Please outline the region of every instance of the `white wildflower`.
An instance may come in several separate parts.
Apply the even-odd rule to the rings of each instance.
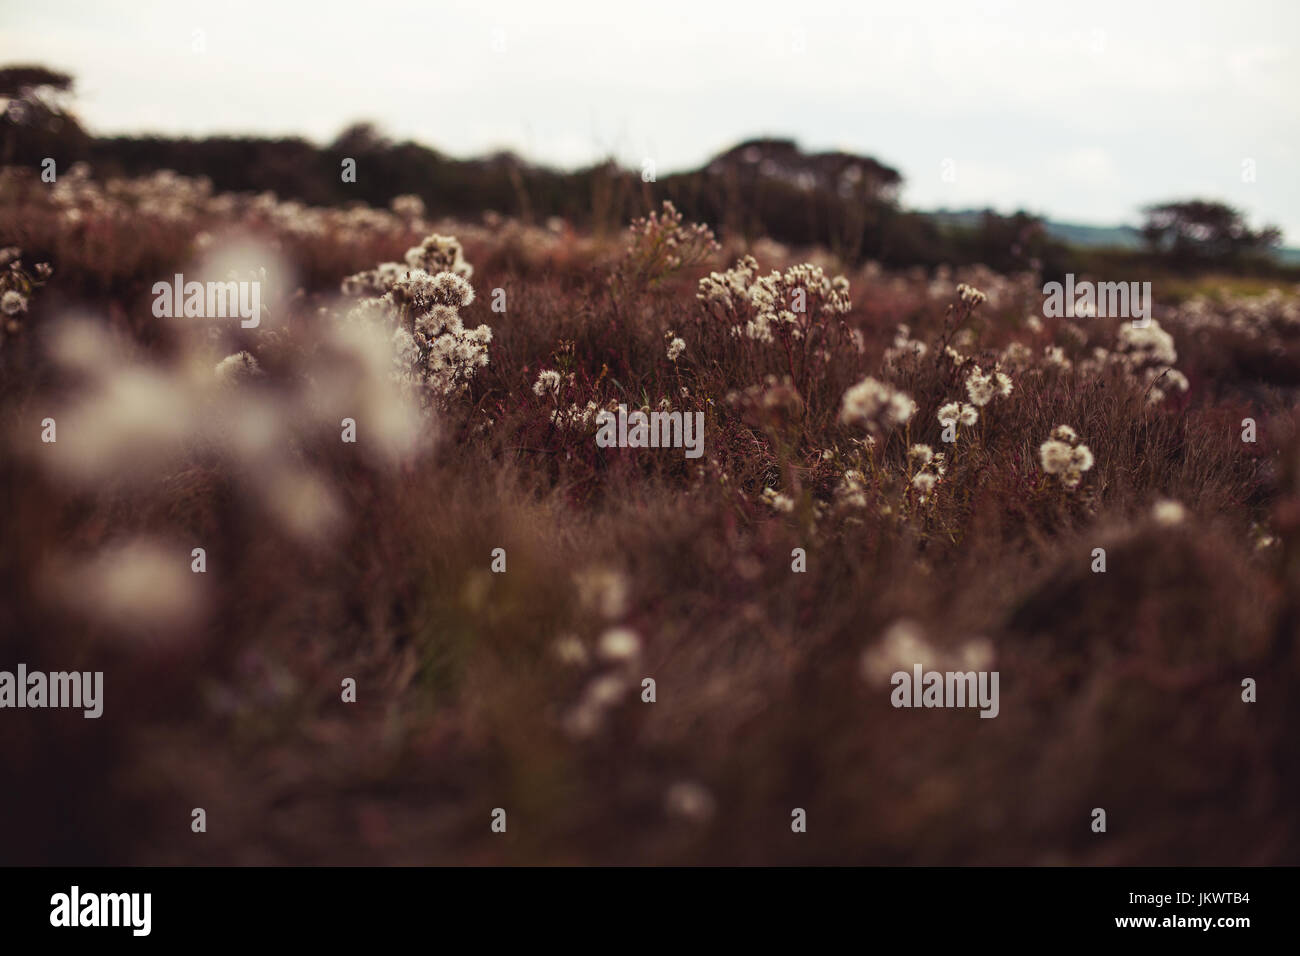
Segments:
[[[1172,527],[1182,524],[1187,516],[1187,511],[1184,505],[1176,500],[1166,499],[1160,499],[1153,505],[1152,515],[1157,524],[1166,527]]]
[[[991,375],[985,375],[977,364],[968,374],[965,383],[966,389],[972,404],[979,407],[987,405],[995,395],[995,385]]]
[[[861,669],[863,677],[871,683],[882,684],[888,683],[893,673],[902,670],[910,673],[914,665],[919,664],[925,669],[937,663],[938,656],[926,639],[925,633],[919,624],[909,619],[900,619],[889,626],[876,644],[866,649],[861,657]]]
[[[561,377],[559,372],[554,370],[543,370],[539,374],[537,379],[533,386],[534,393],[540,397],[548,393],[554,395],[558,394],[561,384]]]
[[[1046,365],[1056,368],[1061,371],[1069,371],[1072,367],[1072,363],[1069,359],[1065,357],[1064,350],[1059,346],[1052,346],[1044,347],[1044,357]]]
[[[906,424],[916,412],[916,404],[908,395],[870,377],[869,376],[847,390],[843,396],[840,415],[841,423],[852,426],[864,427],[871,432]]]
[[[585,647],[577,637],[571,634],[565,634],[556,640],[552,650],[558,659],[567,664],[580,665],[586,663],[588,654]]]
[[[669,814],[694,822],[704,822],[711,818],[715,809],[715,801],[709,791],[699,784],[692,782],[680,782],[672,785],[665,794],[665,807]]]
[[[601,635],[598,641],[598,651],[601,657],[610,661],[625,661],[634,658],[640,653],[641,643],[639,636],[633,631],[627,628],[620,627],[607,630]]]
[[[242,351],[227,357],[215,366],[214,374],[218,382],[223,385],[232,385],[261,375],[261,369],[255,358],[248,351]]]
[[[789,496],[777,492],[773,489],[767,486],[762,495],[762,500],[776,511],[783,513],[789,513],[793,511],[794,505],[794,500]]]
[[[1040,446],[1040,458],[1043,470],[1049,474],[1055,475],[1063,473],[1069,468],[1072,458],[1072,448],[1064,442],[1049,439]]]
[[[608,568],[592,567],[574,573],[574,580],[580,603],[585,610],[598,614],[609,620],[621,617],[626,613],[629,587],[627,578],[620,572]]]
[[[7,316],[13,316],[18,314],[27,310],[27,299],[21,294],[15,290],[7,290],[0,299],[0,312]]]
[[[1076,488],[1082,480],[1082,474],[1094,466],[1094,456],[1087,446],[1079,443],[1077,434],[1069,426],[1059,425],[1053,431],[1050,438],[1041,445],[1039,451],[1042,468],[1048,474],[1057,476],[1065,488],[1072,489]]]
[[[411,248],[405,255],[406,263],[411,270],[417,270],[432,274],[449,272],[468,281],[473,275],[473,268],[464,260],[462,247],[458,240],[453,237],[434,234],[427,237],[419,246]],[[409,208],[413,208],[413,204],[408,204]]]

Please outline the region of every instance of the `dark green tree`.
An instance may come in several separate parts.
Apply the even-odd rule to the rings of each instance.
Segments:
[[[1141,231],[1144,239],[1152,251],[1182,265],[1212,261],[1231,261],[1248,253],[1262,251],[1280,243],[1282,233],[1276,226],[1266,226],[1257,230],[1250,229],[1241,212],[1221,202],[1204,200],[1184,200],[1150,205],[1144,208],[1145,220]]]
[[[6,105],[0,116],[0,162],[7,164],[33,164],[51,156],[60,162],[60,168],[67,162],[82,157],[87,140],[86,135],[66,104],[72,95],[73,79],[70,75],[35,65],[14,65],[0,68],[0,98]]]

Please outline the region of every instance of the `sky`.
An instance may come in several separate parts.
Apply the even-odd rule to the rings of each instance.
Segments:
[[[300,135],[325,144],[352,120],[372,120],[390,137],[418,141],[460,158],[509,148],[532,160],[571,169],[612,155],[638,170],[650,159],[659,174],[692,168],[745,138],[790,137],[807,150],[839,149],[869,155],[903,173],[903,204],[916,209],[990,207],[1007,213],[1021,208],[1064,221],[1103,225],[1138,222],[1144,203],[1195,196],[1226,201],[1244,210],[1253,224],[1279,224],[1289,245],[1300,245],[1300,193],[1294,177],[1300,155],[1299,3],[1289,0],[1094,0],[1084,3],[941,0],[767,2],[763,0],[547,0],[306,1],[0,0],[0,63],[34,63],[73,73],[78,83],[74,109],[93,133]]]

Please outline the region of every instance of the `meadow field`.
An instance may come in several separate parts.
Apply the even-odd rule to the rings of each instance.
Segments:
[[[1042,274],[975,267],[895,270],[769,240],[714,233],[658,201],[616,235],[498,215],[444,219],[411,195],[380,207],[315,207],[265,194],[218,193],[207,180],[170,173],[103,180],[81,165],[43,183],[35,169],[6,168],[0,180],[1,667],[103,673],[102,716],[52,709],[6,710],[0,742],[0,860],[12,864],[1278,864],[1298,861],[1300,679],[1300,288],[1264,282],[1248,290],[1155,281],[1152,320],[1045,316]],[[997,716],[972,707],[894,707],[892,675],[915,667],[999,674]],[[619,409],[702,423],[702,447],[605,447],[597,431]],[[256,314],[213,317],[206,296],[186,316],[188,281],[257,288]]]

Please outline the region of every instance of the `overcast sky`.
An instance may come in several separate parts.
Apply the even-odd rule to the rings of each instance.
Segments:
[[[650,157],[661,173],[695,166],[741,139],[762,135],[791,136],[807,149],[843,149],[873,156],[905,175],[904,204],[918,208],[987,206],[1007,211],[1022,207],[1062,220],[1101,224],[1136,222],[1144,202],[1190,196],[1223,199],[1287,230],[1287,244],[1300,245],[1300,117],[1299,4],[1293,0],[1092,0],[1088,3],[874,0],[778,2],[729,0],[532,0],[309,2],[150,0],[0,0],[0,62],[35,62],[75,74],[79,114],[94,133],[296,134],[327,143],[350,121],[370,118],[395,138],[411,138],[461,157],[509,147],[532,159],[570,168],[612,154],[638,168]],[[1247,162],[1253,162],[1254,182],[1242,181]]]

